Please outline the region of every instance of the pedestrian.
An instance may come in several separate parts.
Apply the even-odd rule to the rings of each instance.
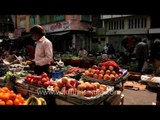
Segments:
[[[151,50],[150,57],[150,61],[152,64],[154,69],[154,73],[156,76],[160,76],[160,39],[156,38],[153,43],[152,45],[151,43]]]
[[[115,50],[112,44],[110,44],[108,48],[108,50],[107,54],[111,54],[109,55],[115,54]]]
[[[80,48],[78,55],[80,57],[87,57],[88,53],[87,50],[83,49],[85,48]]]
[[[109,44],[107,42],[106,45],[104,47],[104,53],[107,54],[109,48]]]
[[[45,37],[45,31],[43,27],[39,25],[37,25],[33,26],[30,30],[30,31],[32,35],[32,39],[35,40],[36,40],[36,44],[35,51],[34,59],[30,62],[30,65],[34,65],[34,70],[35,74],[39,75],[43,73],[44,72],[48,74],[49,72],[49,66],[51,62],[53,59],[53,47],[52,42]]]
[[[142,72],[142,68],[145,62],[147,62],[148,56],[148,51],[147,38],[143,38],[142,41],[141,41],[137,44],[135,48],[136,58],[138,62],[138,72]]]

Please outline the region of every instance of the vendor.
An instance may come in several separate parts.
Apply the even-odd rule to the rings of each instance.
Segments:
[[[53,59],[53,47],[52,42],[45,37],[45,30],[41,27],[43,26],[37,25],[33,26],[30,30],[30,31],[32,35],[32,39],[35,40],[36,40],[36,45],[34,59],[28,64],[33,65],[34,65],[34,70],[35,74],[39,75],[43,73],[44,72],[48,74],[49,72],[49,66],[51,62]]]

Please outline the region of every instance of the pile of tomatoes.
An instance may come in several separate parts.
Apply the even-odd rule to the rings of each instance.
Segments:
[[[13,90],[9,90],[7,87],[3,87],[1,88],[0,89],[0,105],[24,105],[25,100],[24,99],[21,95],[20,93],[16,94],[15,94]]]

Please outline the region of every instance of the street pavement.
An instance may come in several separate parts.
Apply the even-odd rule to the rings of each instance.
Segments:
[[[155,91],[146,89],[147,90],[142,90],[144,91],[140,90],[136,91],[137,90],[124,89],[123,93],[124,95],[124,103],[122,104],[127,105],[152,105],[156,104],[156,100],[157,94]]]

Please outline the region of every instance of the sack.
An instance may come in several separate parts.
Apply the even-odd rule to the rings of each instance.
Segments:
[[[143,72],[147,71],[148,67],[148,63],[145,61],[142,68],[141,72]]]

